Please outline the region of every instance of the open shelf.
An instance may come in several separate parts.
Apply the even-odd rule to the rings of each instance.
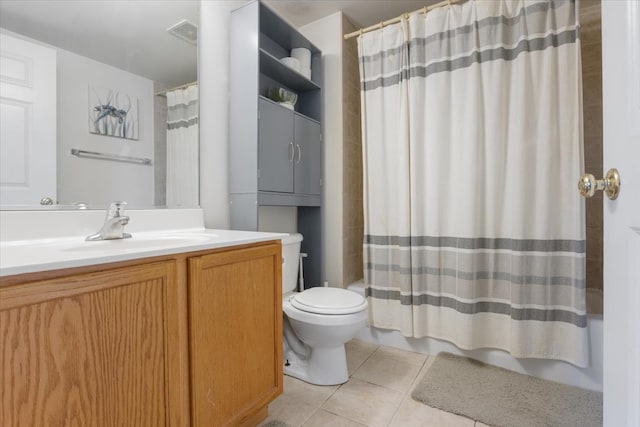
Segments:
[[[299,111],[298,109],[293,109],[295,110],[289,110],[293,112],[293,113],[306,118],[315,122],[320,123],[319,119],[318,118],[313,116],[314,115],[310,115],[303,111]],[[287,109],[289,108],[285,107],[279,103],[274,101],[267,97],[262,95],[259,95],[259,99],[261,99],[270,103],[278,106],[280,108]]]
[[[260,67],[259,71],[276,81],[282,82],[286,82],[286,86],[295,91],[302,92],[320,89],[318,85],[301,74],[285,65],[277,58],[261,48],[259,49]]]
[[[320,49],[307,39],[285,20],[269,7],[263,3],[259,10],[260,33],[262,33],[287,50],[298,47],[303,47],[309,49],[314,54],[321,53]]]

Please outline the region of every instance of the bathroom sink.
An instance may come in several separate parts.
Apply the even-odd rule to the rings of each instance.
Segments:
[[[132,238],[95,241],[87,242],[88,241],[76,242],[68,246],[62,247],[60,251],[69,252],[97,252],[124,251],[144,249],[157,249],[169,247],[191,246],[210,241],[216,237],[214,233],[198,232],[164,232],[160,233],[144,233],[134,234]]]
[[[152,257],[214,249],[225,247],[279,239],[283,235],[276,233],[261,233],[231,230],[211,230],[203,228],[165,229],[150,231],[137,231],[132,227],[124,231],[132,234],[132,238],[96,241],[84,241],[91,229],[84,225],[81,233],[66,237],[52,237],[6,240],[0,241],[0,277],[10,275],[84,266]]]
[[[183,238],[208,240],[210,239],[219,238],[218,234],[209,231],[203,230],[178,230],[174,231],[161,232],[145,233],[140,233],[136,235],[142,238],[151,240],[156,239],[179,239]],[[134,234],[134,239],[136,236]]]

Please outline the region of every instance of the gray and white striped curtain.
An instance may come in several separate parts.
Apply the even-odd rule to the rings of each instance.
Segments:
[[[198,145],[199,125],[198,85],[192,85],[186,88],[167,92],[167,178],[166,201],[168,207],[197,207],[199,203],[199,164]]]
[[[405,336],[427,336],[449,341],[466,350],[487,347],[503,349],[518,357],[557,359],[588,367],[585,301],[585,225],[584,204],[575,187],[583,165],[581,64],[578,19],[574,0],[504,1],[468,1],[464,4],[443,7],[359,37],[363,134],[365,237],[364,247],[365,273],[372,325],[401,331]]]

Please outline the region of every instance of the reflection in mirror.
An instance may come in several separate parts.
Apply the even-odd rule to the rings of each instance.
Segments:
[[[194,207],[198,205],[198,133],[197,28],[199,9],[199,0],[161,0],[133,1],[105,0],[82,1],[64,0],[1,0],[0,5],[0,32],[2,51],[0,62],[0,206],[4,209],[52,209],[103,208],[112,200],[127,200],[129,208],[170,207]]]

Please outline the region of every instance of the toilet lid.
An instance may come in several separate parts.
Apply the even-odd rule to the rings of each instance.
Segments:
[[[314,287],[306,290],[293,296],[290,301],[291,305],[300,310],[312,313],[321,314],[349,314],[359,312],[366,308],[366,300],[359,294],[351,291],[338,288],[320,287]]]

